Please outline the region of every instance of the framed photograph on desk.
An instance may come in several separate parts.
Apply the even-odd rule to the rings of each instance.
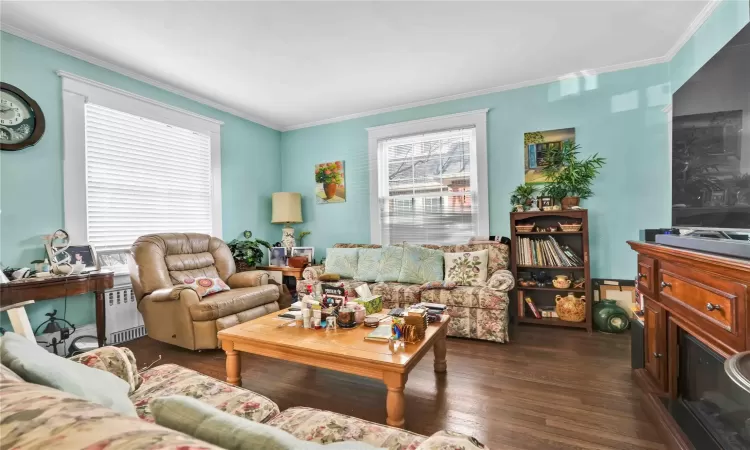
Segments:
[[[293,247],[291,250],[291,254],[290,256],[294,257],[299,256],[303,256],[307,258],[308,264],[312,264],[314,257],[314,247]]]
[[[286,259],[287,257],[286,252],[286,248],[282,247],[274,247],[269,249],[269,265],[272,266],[282,267],[286,266]]]

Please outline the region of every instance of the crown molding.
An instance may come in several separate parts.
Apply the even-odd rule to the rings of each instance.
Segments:
[[[675,44],[669,50],[664,57],[666,61],[671,61],[674,57],[689,40],[713,13],[723,0],[710,0],[694,19],[684,33],[680,36]]]
[[[0,30],[34,43],[51,49],[136,80],[202,104],[281,132],[281,126],[239,110],[173,86],[153,79],[144,75],[92,56],[85,53],[65,46],[0,21]]]
[[[345,121],[370,116],[401,110],[456,100],[532,86],[546,84],[566,79],[597,75],[617,71],[647,66],[671,61],[674,57],[711,15],[723,0],[710,0],[694,19],[686,30],[664,56],[613,65],[555,76],[547,77],[446,96],[377,109],[284,127],[206,98],[202,97],[94,57],[1,22],[0,30],[82,60],[203,104],[278,131],[284,132]]]

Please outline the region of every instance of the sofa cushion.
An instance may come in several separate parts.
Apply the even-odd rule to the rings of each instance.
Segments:
[[[486,340],[498,342],[508,342],[508,318],[507,309],[487,309],[466,307],[452,306],[447,309],[446,313],[450,315],[451,319],[448,325],[448,335],[452,336]]]
[[[199,303],[191,305],[189,309],[192,318],[196,321],[203,321],[214,320],[226,316],[250,309],[269,303],[275,302],[279,297],[279,290],[278,286],[269,284],[260,286],[245,288],[234,289],[227,291],[217,293],[202,299]]]
[[[397,246],[387,246],[382,248],[382,252],[377,275],[375,281],[380,282],[397,282],[400,274],[404,250],[403,247]]]
[[[325,273],[334,273],[338,274],[343,278],[353,279],[356,275],[357,272],[358,256],[359,249],[355,248],[330,248],[326,250]]]
[[[172,364],[164,364],[148,370],[142,374],[144,380],[140,388],[130,398],[135,406],[139,417],[148,421],[154,421],[153,416],[148,403],[154,398],[172,395],[183,395],[192,397],[228,413],[258,422],[263,422],[279,413],[279,408],[274,402],[259,394],[242,388],[236,387],[186,368]]]
[[[374,446],[361,442],[342,442],[328,446],[300,439],[281,429],[268,425],[247,420],[218,410],[198,400],[183,396],[169,396],[152,400],[151,405],[157,424],[179,431],[229,450],[320,450],[331,448],[351,450],[377,450]]]
[[[383,308],[389,308],[402,307],[406,305],[419,303],[422,290],[422,286],[418,284],[398,283],[391,282],[387,283],[377,283],[371,286],[372,295],[381,295],[383,299]]]
[[[509,301],[507,293],[482,286],[458,286],[453,290],[442,289],[426,290],[421,293],[421,301],[432,303],[437,303],[449,306],[459,306],[488,309],[505,309]]]
[[[447,253],[470,252],[484,250],[488,250],[488,262],[487,277],[491,276],[496,271],[502,269],[507,269],[509,265],[510,253],[510,249],[507,245],[499,243],[486,243],[482,244],[466,244],[446,246],[441,247],[442,250]]]
[[[304,407],[292,407],[272,419],[266,424],[279,428],[292,434],[297,438],[324,444],[343,441],[361,441],[379,448],[386,448],[390,450],[414,450],[426,437],[403,430],[328,411]]]
[[[363,248],[358,250],[357,271],[354,279],[360,281],[365,281],[374,282],[378,276],[381,258],[383,251],[382,249],[375,249]]]
[[[69,393],[110,408],[124,415],[136,416],[136,412],[128,398],[129,386],[126,382],[114,375],[105,371],[97,370],[48,352],[42,348],[35,342],[15,333],[7,332],[0,340],[0,362],[27,381],[57,389]]]
[[[410,245],[405,245],[398,282],[403,283],[411,283],[422,284],[426,282],[443,280],[443,256],[444,252],[441,250],[435,250],[423,247]]]
[[[142,378],[138,372],[135,357],[130,349],[123,347],[105,346],[85,353],[72,356],[70,360],[80,363],[89,367],[109,372],[127,382],[129,386],[129,395],[136,391],[142,382]]]
[[[487,448],[484,445],[474,438],[463,434],[443,430],[434,434],[428,438],[420,445],[419,450],[443,450],[447,449],[478,450]]]
[[[0,410],[0,421],[2,432],[2,448],[13,449],[154,449],[165,450],[192,449],[211,450],[219,448],[186,435],[136,418],[122,415],[113,410],[52,388],[30,383],[0,381],[0,396],[2,403]]]
[[[186,277],[181,282],[196,291],[200,297],[205,297],[224,291],[230,290],[230,288],[221,278],[199,277]]]
[[[483,250],[475,252],[444,253],[445,269],[445,282],[454,282],[458,285],[465,286],[484,286],[487,280],[488,250]]]

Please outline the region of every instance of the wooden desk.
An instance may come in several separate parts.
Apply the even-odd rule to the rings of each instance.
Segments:
[[[33,333],[24,309],[24,305],[34,301],[51,299],[84,294],[91,292],[95,292],[97,339],[100,347],[104,345],[106,338],[105,331],[105,313],[104,294],[105,290],[114,287],[114,273],[109,271],[101,271],[84,274],[65,276],[53,276],[45,278],[31,278],[13,281],[8,283],[0,284],[0,306],[3,310],[7,310],[15,331],[33,340]]]
[[[297,280],[302,280],[302,272],[305,270],[302,268],[295,268],[287,266],[259,266],[255,269],[266,271],[272,271],[281,272],[283,276],[289,276],[293,277]]]
[[[407,344],[404,350],[392,353],[387,342],[372,341],[363,339],[375,329],[362,326],[352,329],[323,330],[305,329],[295,326],[293,321],[278,318],[278,314],[288,311],[283,310],[219,331],[218,336],[226,353],[227,382],[234,385],[241,385],[241,369],[239,351],[376,379],[383,381],[387,388],[386,407],[388,426],[403,427],[405,406],[404,389],[410,371],[431,348],[434,352],[434,371],[438,373],[446,372],[446,335],[450,317],[444,314],[442,322],[428,325],[424,340],[414,344]]]

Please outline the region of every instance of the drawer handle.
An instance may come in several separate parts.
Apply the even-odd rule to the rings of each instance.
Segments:
[[[667,287],[671,288],[672,287],[671,283],[670,283],[663,281],[662,280],[661,285],[662,289],[669,288]]]
[[[656,352],[654,352],[653,355],[655,358],[660,358],[664,355],[663,354]]]
[[[713,304],[709,302],[709,303],[706,304],[706,308],[708,311],[721,310],[721,305],[715,304]]]
[[[637,274],[639,279],[643,278],[647,278],[647,276],[645,274],[639,273]]]

